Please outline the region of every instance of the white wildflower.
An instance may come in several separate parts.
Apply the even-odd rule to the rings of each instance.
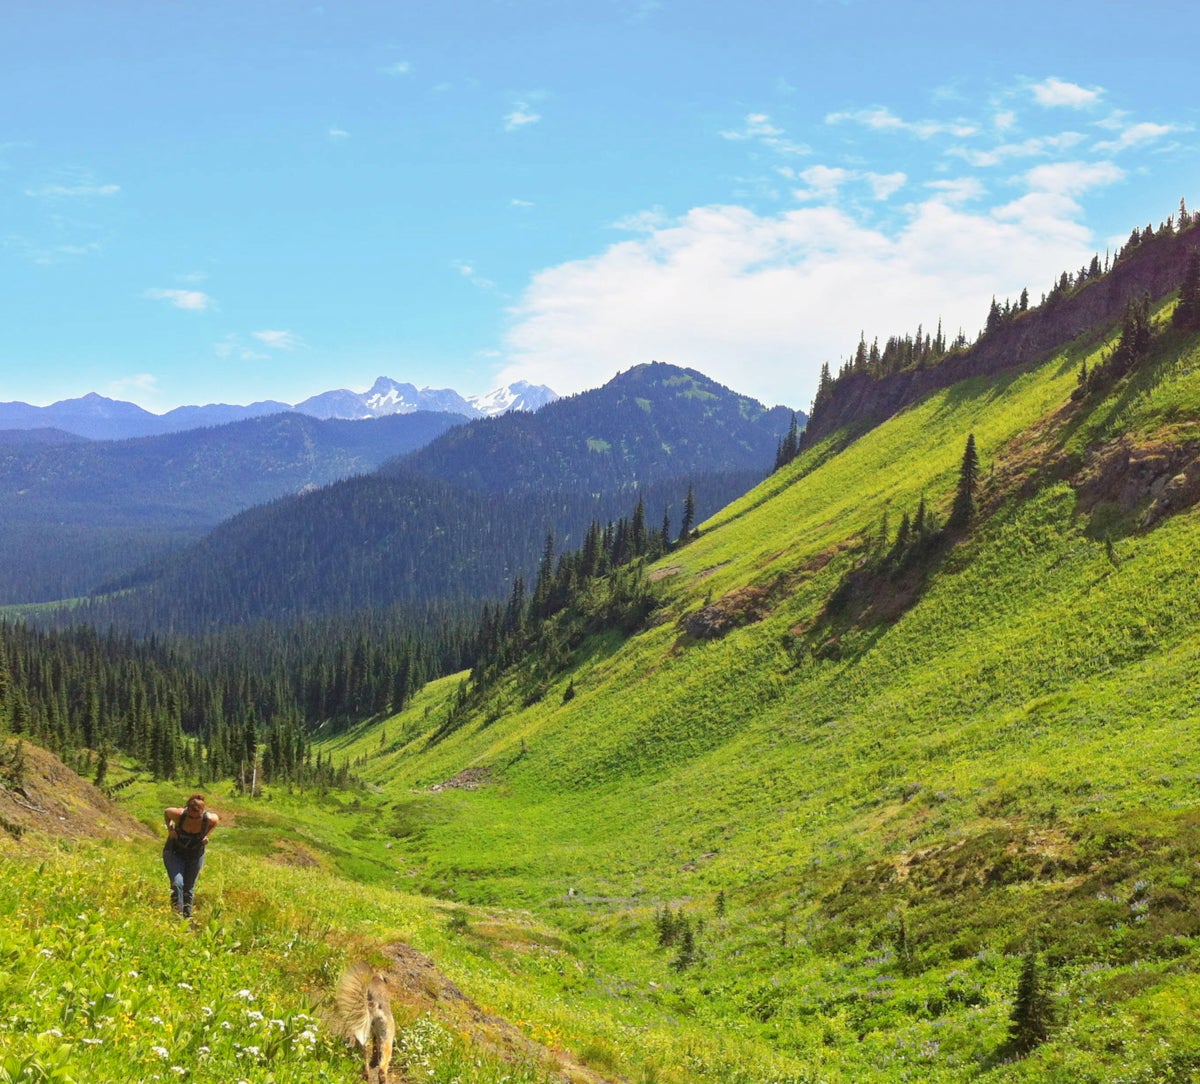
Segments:
[[[159,1046],[151,1047],[151,1053],[152,1053],[163,1059],[167,1059],[169,1057],[169,1053],[166,1048]]]

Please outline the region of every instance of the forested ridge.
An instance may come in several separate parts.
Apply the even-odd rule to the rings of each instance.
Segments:
[[[429,412],[358,421],[320,420],[293,412],[163,435],[115,441],[93,441],[0,443],[0,500],[5,510],[0,529],[5,558],[0,564],[0,603],[46,601],[88,593],[104,582],[200,537],[219,522],[247,508],[313,486],[371,471],[391,456],[416,448],[463,421],[459,416]]]
[[[875,425],[927,393],[974,376],[989,375],[1028,363],[1084,333],[1094,333],[1119,318],[1129,302],[1147,296],[1155,301],[1181,286],[1190,252],[1200,246],[1200,216],[1189,210],[1183,198],[1178,208],[1155,228],[1152,222],[1132,229],[1125,244],[1101,258],[1098,254],[1077,270],[1062,272],[1035,303],[1026,287],[1017,298],[992,299],[984,325],[972,340],[960,329],[951,337],[938,322],[936,330],[918,327],[916,332],[890,336],[882,346],[876,337],[869,345],[864,335],[834,375],[828,363],[823,365],[809,420],[799,444],[807,448],[844,426],[860,432],[865,425]]]

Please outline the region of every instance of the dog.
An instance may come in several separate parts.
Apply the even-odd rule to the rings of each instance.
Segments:
[[[377,972],[368,963],[360,962],[351,966],[341,978],[335,996],[335,1011],[338,1024],[343,1033],[353,1038],[362,1046],[364,1054],[364,1079],[371,1084],[387,1084],[387,1076],[395,1039],[395,1028],[387,977]]]

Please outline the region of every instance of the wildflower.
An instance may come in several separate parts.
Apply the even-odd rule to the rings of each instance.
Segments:
[[[103,1039],[94,1037],[85,1037],[80,1041],[87,1045],[98,1045],[103,1043]]]
[[[199,1060],[203,1060],[209,1057],[211,1053],[210,1047],[203,1045],[198,1048],[197,1053]]]
[[[262,1012],[255,1010],[247,1010],[247,1018],[256,1022],[263,1020],[264,1016]]]
[[[46,958],[53,958],[54,954],[52,950],[48,948],[44,948],[40,950],[40,955]]]
[[[61,1030],[56,1027],[52,1027],[41,1035],[51,1036],[61,1038],[62,1034]]]
[[[193,990],[194,988],[192,985],[184,981],[181,981],[176,984],[178,989]]]
[[[214,1011],[211,1007],[207,1006],[201,1006],[201,1012],[206,1018],[214,1015]]]
[[[249,989],[241,989],[234,996],[244,1000],[251,1001],[255,1001],[255,996]]]
[[[155,1015],[150,1018],[152,1023],[159,1025],[165,1024],[161,1017]]]
[[[170,1066],[171,1071],[183,1076],[187,1074],[188,1070],[181,1066]]]
[[[128,971],[128,977],[135,979],[139,977],[139,972],[135,970]]]
[[[162,1059],[166,1059],[169,1057],[169,1053],[166,1048],[159,1046],[151,1047],[151,1052]]]
[[[274,1018],[269,1021],[269,1026],[276,1027],[281,1031],[286,1031],[286,1025],[284,1020]]]

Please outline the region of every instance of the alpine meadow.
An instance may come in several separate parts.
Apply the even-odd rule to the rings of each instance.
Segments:
[[[690,490],[659,523],[627,479],[605,499],[632,512],[608,525],[578,523],[523,559],[508,591],[419,610],[378,609],[359,623],[344,613],[145,637],[70,623],[162,574],[162,564],[93,599],[10,609],[0,636],[0,1083],[350,1081],[363,1071],[332,1001],[339,974],[364,959],[388,979],[397,1032],[388,1080],[458,1084],[786,1084],[882,1081],[1181,1084],[1200,1075],[1200,510],[1200,226],[1184,206],[1158,228],[1137,229],[1113,259],[1062,277],[1042,299],[996,302],[977,342],[918,332],[858,350],[836,375],[826,369],[806,428],[780,426],[773,471],[700,523]],[[221,818],[188,920],[170,912],[158,850],[162,811],[199,786]],[[685,370],[637,370],[638,457],[667,439],[656,425],[677,394],[699,448],[707,410],[750,417],[751,407]],[[489,463],[532,446],[526,421],[449,430],[410,461],[430,464],[486,439]],[[369,534],[369,505],[324,527]],[[687,490],[686,472],[655,478],[644,465],[640,478]],[[418,469],[399,460],[383,477],[398,487]],[[581,461],[621,445],[592,440]]]

